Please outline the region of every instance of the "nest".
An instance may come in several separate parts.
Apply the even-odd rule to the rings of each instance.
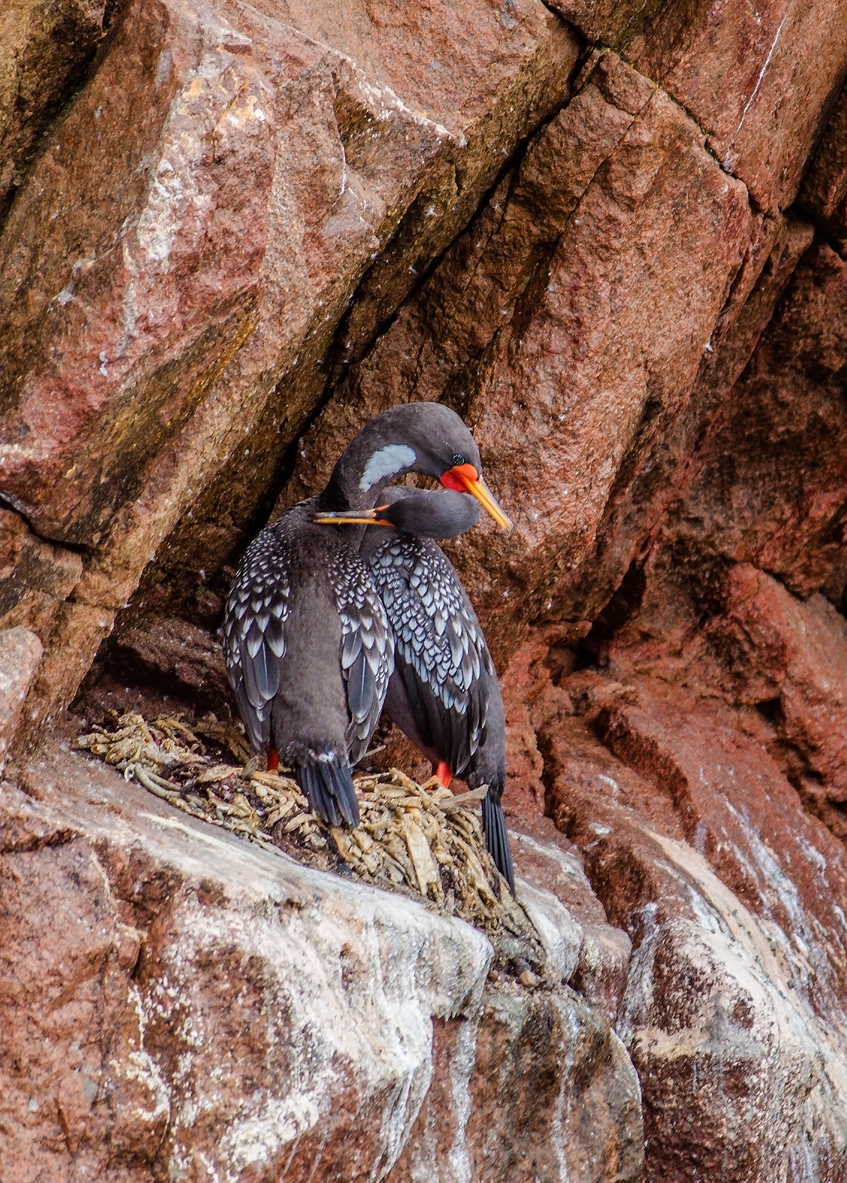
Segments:
[[[78,738],[75,746],[101,758],[176,808],[231,831],[275,852],[281,850],[301,863],[421,899],[442,914],[463,918],[488,934],[495,947],[497,968],[518,977],[526,986],[536,986],[544,974],[544,953],[531,920],[509,891],[486,849],[479,821],[472,810],[485,790],[455,796],[434,778],[421,786],[396,768],[387,773],[354,776],[362,820],[355,830],[329,826],[314,814],[295,781],[280,772],[264,772],[237,728],[210,715],[198,720],[161,716],[148,724],[141,714],[111,712],[89,733]]]

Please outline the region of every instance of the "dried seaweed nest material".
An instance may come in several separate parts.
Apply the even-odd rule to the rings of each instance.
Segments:
[[[77,739],[75,746],[99,757],[175,807],[249,839],[270,850],[281,850],[303,864],[340,873],[379,887],[421,898],[441,913],[462,918],[484,931],[494,942],[497,965],[530,983],[544,970],[544,952],[532,923],[501,877],[485,847],[479,821],[471,809],[482,795],[481,790],[456,797],[434,779],[421,786],[400,771],[354,777],[360,806],[361,824],[353,830],[328,826],[314,814],[295,781],[282,774],[258,770],[242,734],[231,724],[219,721],[212,715],[193,721],[163,716],[148,724],[140,714],[108,713],[103,724]],[[227,755],[240,763],[225,763]]]

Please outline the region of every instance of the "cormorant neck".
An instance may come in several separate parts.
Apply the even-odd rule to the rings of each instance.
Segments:
[[[327,485],[318,498],[319,510],[326,512],[373,508],[377,504],[380,493],[391,481],[418,467],[419,459],[416,449],[409,443],[392,436],[382,416],[370,422],[354,439],[337,462]]]

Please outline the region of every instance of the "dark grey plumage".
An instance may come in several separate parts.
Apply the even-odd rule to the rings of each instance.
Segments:
[[[372,509],[388,481],[410,471],[466,484],[471,471],[471,487],[504,526],[510,525],[479,477],[479,452],[469,431],[457,414],[438,404],[418,403],[395,407],[369,422],[340,457],[324,492],[293,507],[259,534],[248,548],[238,568],[227,603],[224,622],[224,654],[229,680],[250,741],[260,750],[276,749],[283,764],[291,768],[314,809],[331,824],[357,824],[359,815],[350,765],[363,756],[381,712],[393,667],[393,635],[369,569],[358,553],[362,529],[316,524],[317,514]]]
[[[391,504],[377,511],[379,518],[398,527],[392,531],[376,525],[366,531],[362,547],[395,637],[395,668],[389,684],[384,711],[435,764],[446,763],[452,774],[464,778],[471,788],[490,786],[482,806],[487,848],[514,892],[514,875],[501,800],[505,785],[505,719],[498,679],[479,621],[455,569],[433,539],[455,536],[470,528],[479,517],[479,506],[467,494],[387,488],[382,496]]]
[[[313,521],[316,498],[294,507],[256,537],[241,562],[229,598],[224,628],[224,648],[228,675],[250,740],[259,751],[275,746],[284,765],[291,767],[314,808],[331,824],[358,824],[358,809],[349,765],[362,757],[380,716],[393,666],[393,639],[385,612],[366,567],[342,532],[317,526]]]

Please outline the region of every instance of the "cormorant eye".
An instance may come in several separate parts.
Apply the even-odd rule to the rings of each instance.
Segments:
[[[466,461],[465,457],[461,454],[453,454],[452,463],[454,467],[459,467],[464,465]]]

